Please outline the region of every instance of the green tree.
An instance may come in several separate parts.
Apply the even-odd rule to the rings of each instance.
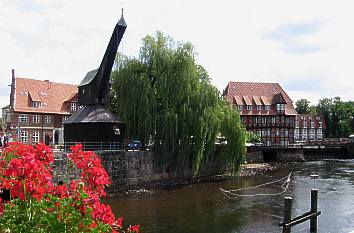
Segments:
[[[193,46],[189,43],[176,42],[159,31],[155,37],[149,35],[145,37],[138,58],[130,58],[118,57],[116,68],[112,75],[112,97],[111,110],[119,115],[127,123],[126,136],[131,139],[136,138],[143,142],[152,144],[155,156],[155,165],[159,167],[168,165],[171,170],[177,172],[186,166],[192,167],[196,175],[201,164],[209,159],[212,154],[217,135],[221,133],[227,141],[227,145],[223,150],[223,157],[232,169],[237,170],[246,151],[245,146],[245,128],[241,125],[239,114],[229,106],[221,96],[217,88],[211,85],[209,76],[206,70],[195,62],[195,52]]]
[[[246,141],[250,143],[259,143],[261,142],[261,138],[258,134],[251,131],[248,131],[247,134],[247,139]]]
[[[353,120],[354,116],[354,102],[350,101],[344,103],[339,96],[334,98],[324,98],[320,100],[318,105],[317,110],[322,116],[327,127],[325,132],[325,136],[334,138],[339,137],[347,137],[354,132],[354,124]]]
[[[311,110],[310,101],[309,101],[306,99],[299,99],[301,100],[297,100],[295,104],[295,110],[296,110],[298,114],[310,114],[311,112]]]

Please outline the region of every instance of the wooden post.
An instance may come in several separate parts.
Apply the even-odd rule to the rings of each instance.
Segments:
[[[312,189],[311,192],[311,213],[315,213],[317,212],[318,204],[318,190],[316,189]],[[310,231],[312,232],[316,232],[317,230],[317,215],[316,215],[310,218]]]
[[[292,198],[290,197],[285,197],[284,200],[284,214],[283,231],[281,232],[286,233],[290,233],[291,231],[291,227],[287,228],[286,225],[287,224],[291,222],[291,218],[292,202]]]

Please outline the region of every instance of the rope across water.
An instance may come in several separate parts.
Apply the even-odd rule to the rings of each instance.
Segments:
[[[274,181],[254,186],[237,189],[232,190],[228,190],[222,189],[220,186],[219,188],[224,195],[228,198],[231,199],[230,195],[231,196],[244,197],[266,196],[273,196],[280,195],[286,192],[289,186],[291,178],[291,174],[293,173],[290,173],[289,175]],[[246,194],[239,194],[240,191],[254,189],[258,188],[272,184],[279,182],[280,182],[283,181],[282,185],[278,186],[282,189],[282,191],[275,193],[264,193]]]

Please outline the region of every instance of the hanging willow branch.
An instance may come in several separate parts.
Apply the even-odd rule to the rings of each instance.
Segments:
[[[111,110],[116,113],[127,123],[126,132],[128,138],[141,140],[145,144],[152,143],[155,157],[155,165],[159,167],[167,166],[173,171],[177,172],[186,167],[191,167],[196,175],[199,170],[201,164],[211,158],[217,136],[221,133],[227,139],[227,144],[223,151],[222,157],[232,170],[237,171],[245,153],[245,131],[240,122],[239,114],[234,110],[222,99],[218,90],[210,84],[206,70],[195,62],[195,52],[193,46],[189,43],[176,43],[170,38],[158,32],[156,37],[146,36],[143,40],[139,58],[124,58],[117,60],[117,70],[112,73],[113,84],[111,93],[112,101]]]

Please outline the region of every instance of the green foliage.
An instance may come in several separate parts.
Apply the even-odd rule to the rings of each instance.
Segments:
[[[306,99],[301,99],[297,101],[296,100],[295,107],[296,105],[295,110],[296,110],[298,114],[310,114],[310,101],[309,101]]]
[[[159,31],[155,37],[145,36],[138,58],[117,57],[117,70],[112,73],[113,82],[111,95],[112,99],[111,110],[117,114],[127,123],[126,136],[131,139],[138,139],[147,144],[152,144],[155,155],[155,163],[158,167],[167,166],[173,171],[177,172],[186,166],[192,167],[196,175],[202,163],[208,160],[213,151],[217,135],[221,132],[228,142],[225,151],[224,159],[233,169],[237,170],[242,156],[245,152],[245,130],[241,125],[238,113],[229,107],[216,88],[210,84],[210,79],[206,70],[195,62],[195,52],[193,46],[189,43],[174,42],[170,37],[165,36]]]
[[[317,106],[317,111],[321,114],[323,118],[327,128],[325,132],[325,137],[347,137],[354,132],[354,101],[343,102],[339,96],[334,98],[324,98],[320,100]]]
[[[261,142],[261,138],[258,134],[251,131],[248,131],[247,134],[247,140],[245,140],[249,143],[259,143]]]

